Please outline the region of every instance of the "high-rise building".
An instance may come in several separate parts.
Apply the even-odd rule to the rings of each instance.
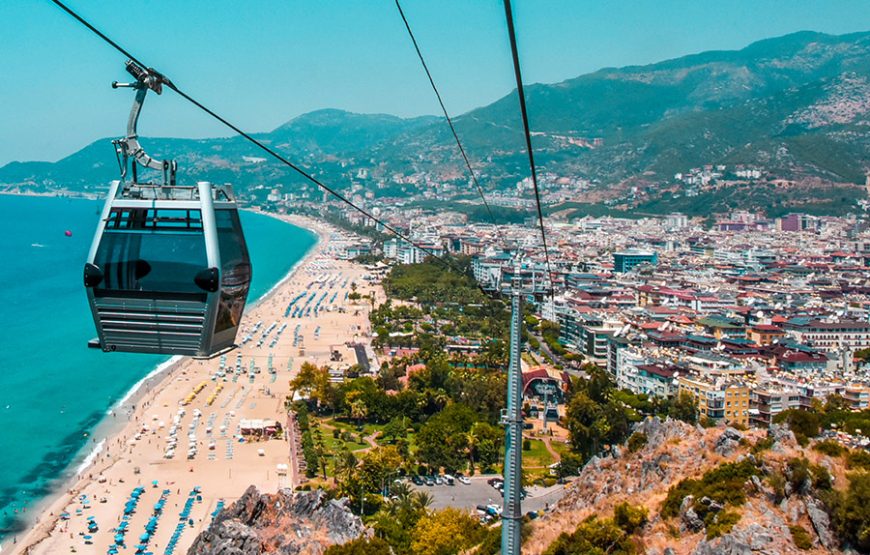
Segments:
[[[619,273],[628,273],[637,266],[645,263],[653,265],[657,265],[658,259],[656,252],[634,250],[628,250],[614,253],[614,272]]]

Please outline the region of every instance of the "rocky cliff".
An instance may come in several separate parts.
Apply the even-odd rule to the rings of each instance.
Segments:
[[[365,534],[365,528],[360,518],[352,514],[345,500],[330,500],[324,491],[299,492],[283,489],[274,494],[261,494],[253,485],[238,500],[219,514],[208,528],[197,537],[187,554],[192,555],[270,555],[321,554],[329,545],[346,543]]]
[[[612,455],[592,459],[567,487],[567,493],[552,511],[536,522],[532,536],[524,545],[523,553],[543,553],[562,532],[572,533],[581,521],[593,515],[608,519],[617,504],[625,502],[646,507],[650,521],[636,534],[637,552],[661,555],[735,555],[807,553],[822,554],[842,552],[831,529],[829,517],[810,480],[795,487],[790,461],[807,459],[814,468],[825,467],[835,487],[845,488],[846,480],[841,462],[812,450],[801,448],[787,429],[776,427],[767,435],[760,431],[742,432],[729,428],[706,429],[671,420],[650,419],[638,425],[635,431],[646,435],[646,445],[632,453],[624,447],[614,449]],[[682,496],[678,514],[665,516],[664,506],[670,489],[687,478],[701,480],[702,476],[726,463],[748,461],[746,468],[757,469],[757,474],[737,482],[745,494],[742,504],[726,505],[725,501],[704,497],[697,500],[690,495]],[[717,535],[710,532],[720,516],[726,514],[737,522]],[[773,476],[782,476],[785,481],[784,491],[775,492]],[[751,448],[760,441],[764,448]],[[706,522],[698,514],[707,515]]]

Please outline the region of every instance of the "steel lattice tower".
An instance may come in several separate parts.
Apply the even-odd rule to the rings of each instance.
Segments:
[[[501,555],[520,555],[522,514],[521,505],[522,477],[522,433],[523,429],[522,406],[521,337],[522,325],[522,292],[519,263],[517,264],[512,285],[511,300],[510,354],[508,372],[508,386],[507,407],[503,413],[502,422],[505,426],[504,493],[502,517]]]

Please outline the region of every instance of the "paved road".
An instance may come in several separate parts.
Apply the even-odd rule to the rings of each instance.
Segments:
[[[443,485],[439,486],[418,486],[410,484],[413,489],[430,493],[434,497],[432,508],[436,509],[451,507],[474,509],[479,505],[486,505],[492,503],[501,505],[503,500],[498,491],[486,483],[488,479],[495,477],[495,475],[483,475],[470,478],[471,482],[468,486],[457,481],[454,486]],[[522,503],[522,512],[537,511],[550,507],[564,495],[564,485],[556,485],[549,488],[534,486],[527,489],[527,497]]]

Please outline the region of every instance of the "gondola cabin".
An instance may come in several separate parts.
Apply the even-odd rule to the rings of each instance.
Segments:
[[[252,275],[250,260],[231,187],[201,182],[192,187],[116,182],[112,184],[84,270],[84,280],[101,350],[186,355],[207,357],[233,346],[245,305]]]

